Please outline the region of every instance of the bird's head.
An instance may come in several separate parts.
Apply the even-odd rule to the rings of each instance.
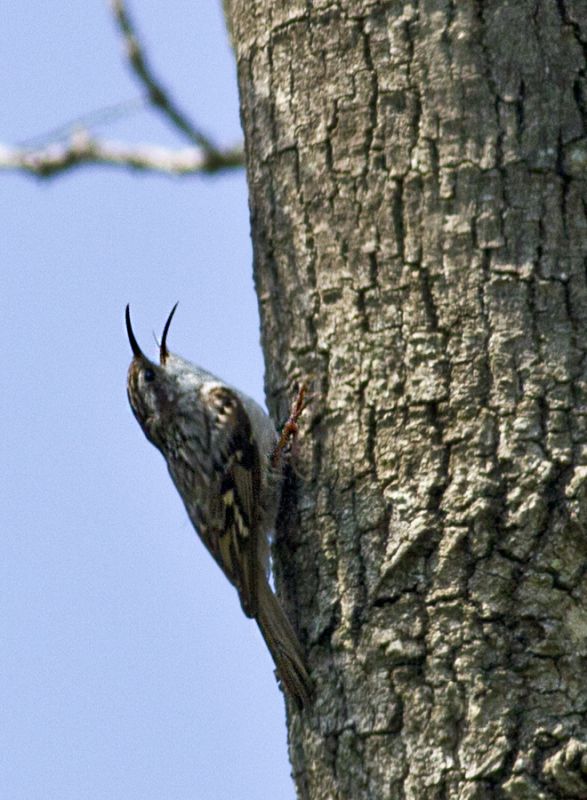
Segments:
[[[143,353],[135,337],[131,323],[129,306],[126,307],[126,328],[133,355],[128,371],[127,384],[127,394],[132,411],[148,439],[156,446],[161,448],[162,442],[161,434],[166,422],[173,413],[181,388],[182,359],[169,353],[167,346],[167,336],[172,319],[177,307],[177,302],[169,315],[164,327],[159,350],[159,364],[152,361]]]

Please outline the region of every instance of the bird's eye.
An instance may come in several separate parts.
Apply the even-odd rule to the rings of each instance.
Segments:
[[[155,379],[155,374],[154,370],[150,368],[146,368],[143,373],[144,380],[147,382],[153,382]]]

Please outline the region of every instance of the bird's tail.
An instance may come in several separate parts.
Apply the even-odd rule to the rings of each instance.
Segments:
[[[298,701],[301,706],[309,704],[313,689],[300,643],[294,630],[278,600],[272,591],[267,581],[263,580],[259,589],[258,602],[258,611],[256,620],[265,641],[275,663],[278,675],[287,693]]]

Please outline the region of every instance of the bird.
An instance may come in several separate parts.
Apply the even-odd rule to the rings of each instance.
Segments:
[[[270,559],[270,537],[274,529],[280,500],[283,471],[278,450],[288,438],[287,429],[279,440],[272,419],[254,400],[204,369],[169,351],[166,345],[169,329],[177,307],[177,302],[167,318],[159,347],[159,363],[152,362],[142,351],[133,332],[129,305],[125,313],[126,329],[133,356],[128,370],[127,393],[131,409],[146,437],[163,455],[173,482],[183,502],[190,520],[205,546],[228,580],[236,588],[244,614],[256,621],[275,664],[277,674],[287,694],[302,708],[311,702],[313,687],[303,649],[291,623],[269,583]],[[290,419],[290,431],[296,428],[296,421]],[[301,413],[301,400],[296,414]]]

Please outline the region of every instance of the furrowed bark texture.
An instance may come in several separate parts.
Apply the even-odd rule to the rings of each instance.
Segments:
[[[316,684],[315,704],[304,712],[289,708],[290,751],[300,798],[315,800],[381,798],[587,798],[587,224],[587,141],[585,134],[587,7],[583,0],[374,2],[367,0],[231,0],[227,9],[236,49],[246,143],[256,269],[271,409],[283,418],[295,381],[310,375],[317,395],[304,422],[297,489],[278,541],[278,578],[305,645]]]

